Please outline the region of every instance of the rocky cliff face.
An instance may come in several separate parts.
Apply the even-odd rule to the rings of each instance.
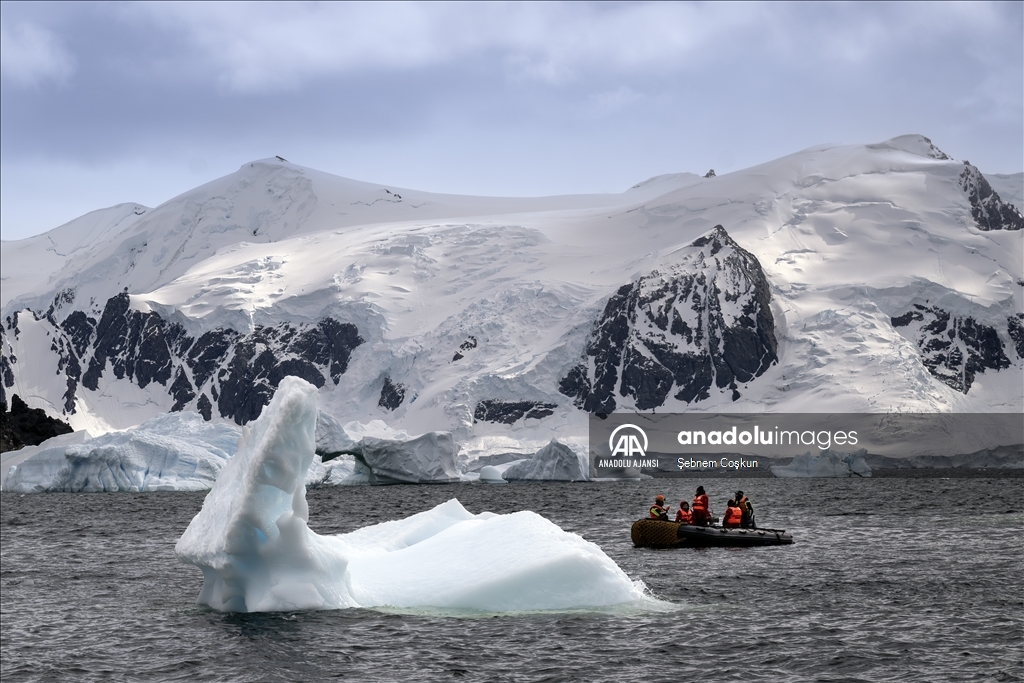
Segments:
[[[897,328],[906,328],[904,333],[918,344],[922,362],[932,375],[950,387],[965,394],[969,392],[976,374],[987,369],[998,370],[1008,368],[1011,364],[1006,355],[1003,344],[996,329],[978,322],[971,317],[955,316],[936,306],[928,307],[915,303],[913,309],[902,315],[892,318],[892,325]],[[1014,324],[1021,325],[1017,317],[1009,317],[1008,322],[1008,333],[1015,339]],[[1024,349],[1024,345],[1018,343],[1018,356]]]
[[[37,445],[50,438],[72,432],[71,426],[64,422],[50,417],[41,409],[31,409],[14,393],[10,413],[5,402],[0,401],[0,451],[4,452],[16,450],[26,445]]]
[[[677,253],[678,260],[620,288],[608,301],[587,342],[583,359],[560,380],[560,392],[573,398],[576,405],[587,412],[602,414],[614,412],[622,397],[629,397],[641,411],[662,406],[669,396],[687,403],[708,399],[713,388],[729,390],[734,401],[740,397],[739,387],[757,378],[778,360],[775,326],[770,306],[769,284],[757,259],[737,244],[720,225]]]
[[[965,160],[963,169],[959,177],[960,185],[970,201],[973,216],[979,229],[984,231],[999,230],[1024,230],[1024,217],[1016,207],[1002,200],[977,168]]]
[[[352,350],[364,342],[354,325],[326,317],[313,324],[282,324],[275,326],[257,326],[248,335],[229,328],[214,329],[194,338],[179,325],[165,321],[158,313],[132,310],[128,293],[109,298],[98,321],[81,311],[73,311],[60,324],[49,315],[51,349],[57,356],[57,370],[65,377],[67,389],[63,397],[63,414],[75,413],[77,395],[82,391],[100,391],[104,378],[126,379],[143,390],[152,383],[165,387],[173,402],[172,411],[194,409],[210,420],[215,408],[220,415],[242,425],[258,417],[284,376],[296,375],[321,388],[329,379],[336,385],[347,368]],[[9,369],[16,357],[8,357],[6,343],[0,365],[4,387],[12,387],[15,379]],[[18,316],[7,319],[3,334],[18,337]]]

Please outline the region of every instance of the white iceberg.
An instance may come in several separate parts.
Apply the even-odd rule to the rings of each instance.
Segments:
[[[79,443],[67,443],[74,435],[51,439],[37,447],[35,452],[8,470],[2,490],[20,493],[51,492],[126,492],[179,490],[194,491],[209,489],[233,453],[240,430],[235,425],[208,423],[197,413],[172,413],[155,417],[132,429],[104,434],[95,438],[75,438]]]
[[[325,412],[319,410],[315,431],[315,439],[316,453],[322,456],[329,456],[341,453],[353,453],[359,440],[353,438],[336,418]]]
[[[449,432],[429,432],[411,439],[390,439],[367,437],[361,438],[358,458],[373,472],[373,483],[450,483],[460,481],[460,471],[458,459],[459,448]]]
[[[27,484],[48,481],[51,477],[47,473],[53,466],[43,465],[62,457],[68,446],[84,443],[93,437],[87,430],[80,430],[50,438],[36,446],[25,446],[20,449],[0,454],[0,470],[2,470],[2,483],[0,487],[3,491],[14,490],[8,488],[8,476],[19,472],[23,463],[32,459],[33,463],[19,473],[16,478],[18,482],[20,493],[34,492],[34,487]],[[13,485],[14,479],[10,479]]]
[[[829,449],[812,456],[810,452],[795,456],[789,465],[774,465],[770,468],[773,475],[779,478],[817,477],[843,478],[856,477],[871,477],[871,470],[865,459],[866,449],[861,449],[852,453],[839,453]]]
[[[223,611],[269,611],[355,607],[431,607],[462,610],[509,611],[597,607],[645,600],[642,585],[631,580],[599,547],[529,511],[505,515],[468,513],[456,499],[403,520],[382,523],[339,536],[320,536],[309,530],[304,475],[314,458],[317,389],[301,379],[286,378],[259,419],[245,428],[237,454],[222,471],[199,512],[179,540],[175,552],[181,561],[201,567],[205,578],[198,602]]]
[[[322,486],[345,485],[364,484],[369,483],[369,477],[360,475],[359,466],[355,458],[350,455],[341,455],[324,462],[319,454],[316,454],[305,476],[304,482],[307,487],[314,488]]]
[[[506,469],[502,476],[506,481],[587,481],[589,477],[589,464],[586,457],[576,452],[568,446],[553,439],[531,458],[517,462]]]
[[[504,465],[486,465],[481,468],[478,474],[480,482],[496,484],[505,484],[509,482],[503,477],[504,471],[514,463],[508,463]]]
[[[430,432],[414,437],[403,431],[393,429],[381,420],[372,420],[367,423],[353,421],[343,425],[334,417],[321,411],[318,415],[315,433],[315,446],[317,455],[329,458],[338,454],[352,454],[356,457],[355,469],[343,480],[337,477],[329,483],[450,483],[462,480],[459,458],[459,448],[449,432]]]

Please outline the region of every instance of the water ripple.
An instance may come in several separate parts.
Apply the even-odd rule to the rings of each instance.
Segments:
[[[650,679],[737,681],[1021,681],[1024,675],[1024,493],[1019,479],[752,480],[705,483],[717,508],[738,485],[750,494],[762,524],[788,529],[798,541],[792,547],[656,551],[631,547],[628,527],[658,491],[676,500],[693,495],[688,480],[612,484],[370,487],[310,491],[311,527],[319,533],[337,533],[423,510],[456,496],[473,512],[531,509],[599,544],[634,580],[642,580],[655,600],[647,605],[579,611],[510,614],[448,613],[431,610],[364,610],[261,614],[221,614],[195,605],[202,574],[175,561],[173,544],[202,504],[202,493],[9,495],[0,498],[0,662],[4,681],[281,681],[351,679],[363,681],[628,681]]]

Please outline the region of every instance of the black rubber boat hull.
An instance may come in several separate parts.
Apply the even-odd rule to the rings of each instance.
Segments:
[[[704,527],[657,520],[642,519],[635,522],[631,529],[631,536],[634,546],[659,548],[678,547],[751,547],[793,544],[793,537],[783,530],[726,528],[715,526]]]

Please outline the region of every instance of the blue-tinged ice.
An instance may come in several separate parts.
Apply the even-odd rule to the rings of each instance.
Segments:
[[[303,380],[286,377],[260,418],[245,429],[236,455],[221,472],[202,508],[176,545],[178,559],[202,568],[205,580],[198,601],[221,611],[268,611],[354,607],[432,608],[492,611],[517,611],[609,606],[645,600],[642,585],[635,583],[597,546],[530,511],[504,515],[470,513],[455,499],[424,512],[336,536],[320,536],[309,530],[304,475],[314,458],[317,389]]]
[[[3,454],[4,473],[3,490],[20,493],[53,492],[80,492],[196,491],[209,489],[234,452],[239,433],[238,426],[206,422],[199,414],[184,412],[157,416],[132,429],[104,434],[93,438],[85,431],[52,438],[41,445]]]

